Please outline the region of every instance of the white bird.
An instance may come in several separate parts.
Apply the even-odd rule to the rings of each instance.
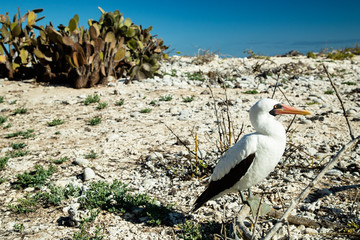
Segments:
[[[294,114],[307,115],[311,113],[305,110],[301,110],[279,103],[272,99],[260,99],[250,110],[250,120],[256,132],[244,136],[221,157],[214,170],[209,183],[206,189],[196,200],[194,206],[193,211],[195,211],[208,201],[219,197],[230,192],[235,192],[245,190],[265,179],[275,168],[281,157],[285,149],[286,139],[286,133],[284,128],[281,123],[276,120],[275,116],[281,114]]]

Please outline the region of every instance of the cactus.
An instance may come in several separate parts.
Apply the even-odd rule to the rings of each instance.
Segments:
[[[89,29],[79,26],[79,16],[77,15],[70,19],[67,26],[61,24],[56,31],[50,22],[46,27],[34,25],[44,17],[36,18],[42,9],[33,10],[20,17],[20,9],[11,22],[8,13],[0,16],[0,22],[2,26],[0,36],[0,76],[12,78],[17,77],[24,77],[24,72],[29,72],[36,76],[38,81],[70,83],[77,88],[88,87],[107,82],[110,75],[116,78],[128,77],[130,81],[135,78],[139,80],[153,76],[159,68],[159,61],[167,56],[164,52],[168,47],[164,45],[162,40],[154,38],[150,33],[152,27],[145,29],[136,25],[128,18],[124,18],[122,13],[117,10],[113,12],[107,12],[99,8],[102,14],[99,21],[88,20]],[[35,36],[34,29],[39,30],[39,36]],[[23,29],[21,23],[26,23]]]
[[[24,78],[33,77],[34,73],[26,65],[35,61],[32,44],[35,40],[34,28],[38,27],[34,24],[45,17],[37,18],[37,13],[42,12],[42,9],[35,9],[26,13],[21,17],[20,9],[18,9],[18,14],[15,14],[12,21],[11,21],[7,12],[5,15],[0,15],[0,22],[2,25],[0,35],[0,41],[2,60],[0,63],[0,76],[12,79],[17,78]],[[26,22],[27,23],[23,29],[22,24]],[[4,47],[8,44],[8,48]]]

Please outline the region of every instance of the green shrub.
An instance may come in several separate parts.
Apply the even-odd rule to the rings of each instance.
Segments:
[[[34,171],[30,172],[25,172],[22,174],[18,174],[17,176],[17,180],[14,185],[16,189],[31,187],[36,187],[38,188],[44,185],[48,177],[52,175],[56,170],[56,167],[52,165],[49,166],[48,170],[47,170],[42,167],[44,166],[36,165]]]
[[[90,119],[88,123],[90,124],[88,125],[94,125],[92,126],[100,124],[102,120],[101,117],[95,117],[91,119]]]
[[[248,90],[243,93],[247,94],[258,94],[258,91],[256,90]]]
[[[120,99],[119,101],[115,102],[115,105],[118,106],[122,106],[124,103],[124,99]]]
[[[97,157],[97,153],[95,153],[92,149],[89,154],[85,154],[84,157],[87,159],[96,159]]]
[[[165,96],[161,96],[159,100],[160,101],[170,101],[174,98],[173,97],[172,95],[169,95]]]
[[[327,58],[335,60],[341,60],[352,59],[354,56],[354,54],[350,52],[342,51],[334,51],[336,52],[332,52],[327,54]]]
[[[35,137],[35,134],[33,134],[34,130],[32,129],[28,129],[26,132],[20,131],[13,133],[8,134],[6,137],[7,138],[12,138],[16,137],[21,136],[25,139],[33,137]]]
[[[153,109],[147,108],[140,110],[140,113],[150,113],[152,110]]]
[[[7,117],[0,116],[0,125],[4,124],[3,123],[7,121]]]
[[[61,164],[69,160],[70,159],[66,156],[61,158],[60,158],[56,160],[52,160],[53,163],[57,164]]]
[[[85,106],[86,105],[90,105],[91,103],[95,103],[100,101],[100,99],[99,95],[95,94],[93,96],[89,95],[88,95],[84,101]]]
[[[108,104],[106,103],[100,103],[99,101],[97,108],[99,110],[106,108]]]
[[[27,113],[27,109],[25,108],[17,108],[16,110],[15,108],[13,115],[22,114],[23,114]]]
[[[194,96],[189,97],[188,95],[188,97],[184,97],[182,98],[184,103],[185,101],[186,103],[191,102],[194,100]]]
[[[307,58],[317,59],[315,58],[317,58],[315,53],[313,52],[309,52],[306,54]]]
[[[53,119],[52,121],[47,123],[49,127],[50,126],[55,126],[60,125],[64,123],[64,120],[58,119]]]
[[[21,149],[26,147],[28,145],[24,143],[12,143],[11,146],[11,148],[16,150],[17,149]]]
[[[0,170],[3,170],[5,167],[10,157],[8,156],[0,158]]]

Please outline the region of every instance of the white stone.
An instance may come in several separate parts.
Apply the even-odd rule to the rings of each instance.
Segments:
[[[94,176],[96,176],[94,171],[90,168],[88,168],[88,167],[84,169],[83,178],[84,176],[84,181],[87,181],[92,179],[96,177]]]
[[[74,162],[75,164],[83,167],[87,167],[89,165],[89,161],[87,159],[79,157],[80,158],[76,158]]]

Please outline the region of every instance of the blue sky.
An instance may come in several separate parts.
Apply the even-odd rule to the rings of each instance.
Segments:
[[[208,50],[230,56],[247,56],[243,52],[250,49],[259,54],[269,55],[282,54],[294,49],[304,53],[308,51],[318,51],[322,48],[338,48],[351,47],[360,42],[360,1],[356,0],[304,0],[300,1],[294,0],[259,0],[255,1],[227,0],[216,0],[198,1],[194,0],[168,1],[159,0],[155,1],[144,0],[126,1],[96,1],[92,0],[84,1],[74,0],[48,1],[3,1],[0,6],[0,15],[9,12],[12,17],[20,6],[22,14],[37,7],[45,10],[38,15],[47,17],[37,24],[45,25],[51,21],[56,27],[61,23],[65,25],[77,13],[80,18],[80,24],[87,27],[87,20],[91,18],[98,20],[101,14],[97,7],[101,7],[106,11],[113,11],[117,9],[136,24],[146,27],[153,26],[152,34],[156,34],[161,37],[174,53],[179,50],[182,55],[194,55],[201,49]]]

